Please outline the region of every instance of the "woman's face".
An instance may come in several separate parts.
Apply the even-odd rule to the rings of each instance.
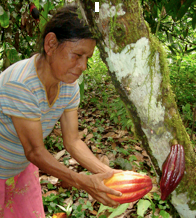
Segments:
[[[88,58],[90,58],[93,54],[96,43],[96,41],[92,39],[82,39],[74,42],[67,41],[59,45],[54,51],[49,61],[50,66],[52,75],[56,81],[61,81],[67,83],[72,83],[76,80],[77,80],[84,70],[86,70]]]

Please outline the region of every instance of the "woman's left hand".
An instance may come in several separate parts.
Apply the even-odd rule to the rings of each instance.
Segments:
[[[111,207],[120,205],[119,204],[119,203],[111,199],[107,194],[109,194],[117,196],[121,196],[123,194],[120,192],[115,190],[108,187],[104,185],[104,180],[109,178],[113,176],[114,172],[117,172],[117,170],[112,170],[105,173],[100,173],[92,175],[81,175],[83,176],[82,180],[79,181],[80,187],[80,188],[84,190],[88,193],[95,199],[101,203]]]

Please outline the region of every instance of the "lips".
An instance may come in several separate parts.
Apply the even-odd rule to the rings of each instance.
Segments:
[[[70,73],[73,75],[79,78],[81,74],[74,73]]]

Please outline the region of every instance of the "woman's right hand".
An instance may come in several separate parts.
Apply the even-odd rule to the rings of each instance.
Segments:
[[[120,196],[123,194],[120,192],[115,190],[108,187],[104,185],[104,179],[107,179],[113,176],[114,171],[110,171],[105,173],[100,173],[92,175],[87,175],[89,176],[83,175],[79,175],[82,176],[79,182],[81,186],[79,187],[84,190],[88,193],[95,199],[99,202],[107,206],[113,207],[114,206],[118,206],[119,204],[119,203],[113,200],[109,197],[108,197],[107,193],[110,194],[118,196]]]

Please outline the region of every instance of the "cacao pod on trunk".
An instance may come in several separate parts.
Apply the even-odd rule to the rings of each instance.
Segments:
[[[168,197],[170,193],[174,191],[174,190],[180,182],[184,174],[185,166],[185,161],[184,150],[183,146],[179,144],[174,144],[176,145],[172,145],[171,148],[170,152],[166,160],[163,165],[162,170],[162,175],[160,183],[161,195],[161,199],[164,200]]]
[[[111,178],[104,180],[104,184],[108,187],[121,192],[123,194],[120,197],[109,194],[108,195],[110,198],[122,204],[122,203],[126,203],[133,202],[141,198],[149,192],[152,188],[152,182],[149,176],[141,174],[131,171],[127,171],[123,172],[114,174]]]

